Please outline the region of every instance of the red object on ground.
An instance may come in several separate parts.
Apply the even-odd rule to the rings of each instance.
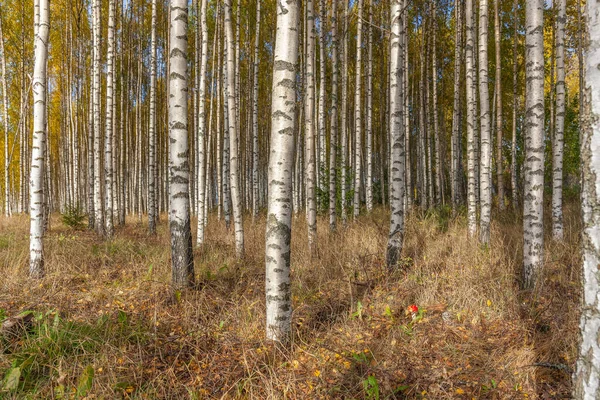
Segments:
[[[413,314],[418,312],[418,308],[417,306],[413,304],[408,307],[408,311],[412,313],[413,313]]]

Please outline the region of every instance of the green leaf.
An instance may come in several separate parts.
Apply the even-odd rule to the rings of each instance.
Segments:
[[[82,374],[79,378],[77,389],[77,397],[85,397],[91,388],[93,383],[94,375],[94,368],[89,364],[85,369]]]
[[[21,374],[21,368],[17,367],[16,367],[9,369],[6,374],[5,377],[3,384],[3,389],[6,390],[14,390],[19,386]]]

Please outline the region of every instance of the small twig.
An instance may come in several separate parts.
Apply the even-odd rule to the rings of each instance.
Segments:
[[[565,364],[560,363],[556,364],[551,363],[547,362],[540,362],[532,364],[525,366],[528,367],[540,367],[557,370],[562,371],[569,374],[572,374],[573,372],[570,367]]]

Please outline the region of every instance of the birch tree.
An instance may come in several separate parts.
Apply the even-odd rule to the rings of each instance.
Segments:
[[[113,216],[113,167],[112,163],[113,139],[113,116],[114,76],[114,57],[115,35],[115,0],[109,0],[108,33],[107,63],[106,122],[105,149],[104,167],[105,181],[105,202],[104,207],[105,211],[104,220],[105,224],[104,229],[105,238],[112,238],[114,233]]]
[[[489,244],[490,238],[491,204],[491,188],[492,184],[491,163],[492,148],[491,143],[491,131],[488,74],[488,0],[479,0],[479,49],[478,53],[479,69],[480,121],[480,136],[481,140],[480,153],[480,226],[479,239],[482,244]]]
[[[187,70],[188,52],[187,34],[188,18],[188,0],[170,0],[169,75],[169,219],[171,239],[172,283],[174,289],[178,290],[193,285],[194,281],[194,266],[190,218],[189,175],[188,115],[188,74]]]
[[[523,224],[524,232],[524,256],[523,265],[524,271],[523,284],[524,288],[532,288],[536,281],[537,275],[543,264],[543,248],[544,244],[543,231],[543,197],[544,175],[544,67],[543,40],[543,0],[527,0],[526,5],[526,123],[525,141],[524,190],[525,195],[524,200]]]
[[[206,116],[205,112],[206,96],[206,74],[208,59],[208,28],[206,19],[207,7],[207,0],[201,0],[200,13],[200,21],[202,33],[201,38],[202,43],[201,47],[198,96],[198,130],[197,134],[198,142],[197,156],[198,160],[197,185],[198,186],[197,207],[198,220],[197,231],[197,246],[204,244],[204,236],[205,224],[204,224],[206,185],[206,167],[205,143],[206,129]],[[236,237],[237,235],[237,227],[236,229]]]
[[[465,64],[466,72],[466,90],[467,112],[467,169],[468,173],[467,204],[468,230],[470,238],[474,238],[477,233],[477,207],[476,200],[477,178],[475,166],[476,160],[475,127],[476,120],[475,116],[476,112],[476,108],[475,89],[474,84],[475,80],[474,57],[473,6],[473,0],[465,0],[466,38],[466,48],[465,46],[466,60]]]
[[[361,152],[362,142],[361,138],[362,134],[362,117],[361,92],[362,74],[361,70],[362,64],[362,36],[363,0],[358,0],[357,6],[358,8],[357,34],[356,55],[356,64],[355,103],[355,108],[354,112],[355,124],[355,148],[354,171],[354,197],[353,210],[354,220],[358,217],[360,210],[360,197],[361,175]]]
[[[94,143],[93,150],[94,157],[93,161],[94,169],[94,185],[93,189],[94,195],[94,209],[95,219],[94,226],[99,236],[104,234],[103,204],[102,194],[101,171],[101,153],[102,149],[101,130],[101,108],[100,104],[101,90],[101,0],[94,0],[93,7],[93,90],[93,114]]]
[[[7,56],[5,50],[5,44],[2,20],[2,14],[0,11],[0,57],[2,77],[1,84],[2,82],[3,102],[3,115],[4,139],[4,157],[5,161],[4,176],[5,192],[4,190],[5,205],[4,212],[7,217],[11,215],[10,192],[10,165],[9,144],[9,125],[8,102],[8,89],[6,76],[6,60]]]
[[[600,55],[600,4],[593,1],[587,1],[587,26],[589,39],[585,62],[583,95],[584,101],[579,109],[584,113],[581,117],[582,124],[580,148],[582,164],[582,212],[584,225],[582,235],[583,261],[582,281],[583,285],[582,311],[580,321],[581,339],[576,370],[573,376],[574,398],[579,400],[600,398],[600,344],[597,339],[600,334],[600,310],[599,306],[600,284],[600,272],[598,268],[600,264],[600,196],[598,189],[600,185],[600,99],[600,71],[597,66]],[[559,3],[559,21],[563,15],[564,0]]]
[[[402,249],[404,230],[404,171],[405,167],[404,140],[404,117],[403,113],[404,97],[402,68],[404,63],[401,45],[402,39],[402,0],[392,0],[390,5],[391,25],[390,52],[390,124],[392,145],[391,152],[391,159],[390,204],[391,210],[390,229],[387,247],[387,262],[388,268],[396,266]]]
[[[563,162],[565,111],[565,53],[564,34],[566,19],[566,0],[558,0],[558,9],[556,39],[556,67],[557,73],[556,96],[556,118],[553,142],[553,180],[552,203],[552,230],[554,239],[559,240],[563,240],[563,214],[562,210],[563,196]]]
[[[226,0],[225,9],[225,27],[227,42],[227,73],[228,121],[230,161],[230,180],[231,200],[234,222],[236,253],[237,258],[240,259],[244,257],[244,236],[242,214],[242,209],[240,187],[240,172],[238,152],[238,130],[236,112],[236,64],[234,58],[235,53],[234,46],[235,47],[231,17],[232,0]]]
[[[330,147],[329,174],[329,202],[330,230],[335,232],[337,224],[336,197],[337,197],[336,184],[337,145],[338,127],[338,42],[337,23],[338,5],[337,0],[332,0],[332,28],[331,32],[332,44],[332,83],[331,106]]]
[[[460,135],[461,121],[460,114],[461,108],[460,99],[461,77],[462,27],[461,0],[455,0],[455,19],[456,23],[455,30],[454,75],[454,89],[453,112],[452,126],[451,149],[451,188],[452,206],[455,213],[459,202],[459,183],[460,150],[461,140]]]
[[[315,39],[314,18],[314,9],[313,0],[307,0],[306,5],[306,30],[307,36],[305,64],[306,68],[305,97],[305,106],[304,110],[305,120],[305,143],[306,158],[305,162],[306,180],[307,212],[308,238],[310,250],[312,255],[316,254],[316,241],[317,237],[316,214],[316,193],[315,189],[316,181],[316,160],[314,114],[315,108],[315,81],[313,59]]]
[[[36,5],[37,24],[35,39],[35,60],[32,90],[34,99],[33,117],[34,121],[33,144],[31,159],[30,186],[30,246],[29,273],[34,278],[40,278],[44,276],[44,243],[43,245],[45,195],[43,178],[45,170],[44,155],[47,134],[46,117],[47,66],[49,29],[49,0],[40,0]]]
[[[281,1],[277,9],[277,26],[274,56],[271,121],[271,137],[268,175],[269,189],[266,234],[265,262],[266,268],[266,338],[278,342],[286,342],[290,339],[291,328],[292,306],[290,271],[291,230],[292,209],[291,205],[292,191],[292,176],[294,161],[294,146],[297,60],[298,56],[298,0]]]
[[[500,0],[494,0],[494,22],[496,69],[495,83],[496,119],[496,167],[498,198],[498,204],[501,211],[505,208],[504,179],[503,154],[503,120],[502,89],[501,79],[502,75],[501,42],[501,18],[499,12],[499,6]]]
[[[156,225],[158,212],[156,198],[157,189],[156,174],[157,165],[156,152],[156,95],[157,45],[156,41],[157,17],[157,0],[152,0],[151,34],[150,75],[150,96],[149,127],[149,141],[148,164],[149,168],[148,183],[148,211],[149,233],[152,235],[156,234]]]
[[[255,35],[253,73],[254,80],[253,95],[253,145],[252,154],[253,158],[252,167],[252,195],[253,203],[252,207],[253,211],[253,218],[257,218],[259,203],[258,199],[259,193],[259,150],[258,127],[258,110],[259,88],[259,60],[260,32],[261,10],[261,1],[257,1],[256,16],[256,31]]]
[[[372,27],[373,23],[372,2],[369,2],[369,22],[367,30],[368,30],[368,42],[367,79],[367,106],[366,129],[366,167],[367,165],[365,190],[366,192],[366,207],[368,212],[371,212],[373,207],[373,199],[372,182],[373,178],[372,173],[372,144],[373,140],[372,125],[372,108],[373,97],[372,93],[373,79],[373,31]]]
[[[517,73],[518,55],[517,51],[518,31],[518,0],[513,0],[513,18],[514,22],[513,43],[513,95],[512,130],[511,157],[511,186],[512,208],[516,206],[518,196],[517,189],[517,157],[516,159],[517,151],[517,111],[518,107],[517,90]]]

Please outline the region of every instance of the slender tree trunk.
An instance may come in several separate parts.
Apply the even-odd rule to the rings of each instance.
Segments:
[[[30,179],[30,247],[29,274],[34,278],[40,278],[44,276],[44,244],[43,246],[45,197],[44,184],[44,154],[46,143],[47,130],[46,121],[47,60],[48,54],[49,22],[49,0],[39,0],[36,4],[36,15],[40,15],[36,20],[36,24],[35,59],[33,82],[34,106],[34,129]]]
[[[12,213],[10,201],[10,170],[11,158],[9,155],[9,126],[8,103],[8,89],[6,76],[6,55],[4,43],[4,38],[2,20],[2,14],[0,11],[0,45],[2,76],[3,106],[3,111],[4,139],[4,145],[5,173],[4,179],[5,187],[4,186],[5,191],[4,195],[5,199],[5,206],[4,208],[5,216],[9,217]]]
[[[456,213],[459,202],[460,183],[459,166],[461,161],[459,148],[461,144],[461,133],[460,106],[461,70],[462,30],[462,25],[461,0],[455,0],[455,19],[456,23],[455,27],[454,82],[454,93],[451,150],[451,192],[453,213]]]
[[[269,164],[269,188],[265,251],[266,277],[266,339],[285,343],[289,341],[291,332],[292,306],[291,283],[290,277],[291,229],[292,210],[290,202],[292,193],[292,176],[294,160],[295,105],[296,101],[295,85],[296,79],[298,48],[298,0],[289,0],[277,7],[277,32],[274,56],[273,77],[271,138]]]
[[[347,145],[347,137],[348,127],[347,121],[348,107],[347,103],[348,81],[348,46],[349,48],[348,22],[349,12],[347,0],[343,0],[342,2],[344,13],[343,44],[344,48],[341,73],[342,77],[342,85],[341,136],[341,193],[341,216],[343,224],[346,224],[347,220],[347,213],[346,209],[347,201],[347,156],[348,152]]]
[[[238,259],[244,258],[244,241],[243,220],[240,187],[240,174],[238,150],[238,134],[235,105],[236,103],[236,85],[235,78],[236,70],[234,56],[234,43],[233,30],[231,18],[231,10],[232,0],[226,0],[225,9],[225,28],[228,46],[227,57],[228,82],[227,87],[229,127],[230,153],[230,167],[231,171],[230,178],[231,197],[234,222],[236,249],[236,255]]]
[[[98,235],[102,236],[104,233],[104,217],[102,197],[101,164],[102,139],[101,130],[101,105],[100,107],[101,88],[101,4],[100,0],[94,0],[93,7],[93,17],[94,21],[93,28],[93,112],[94,138],[94,203],[95,221],[94,226]]]
[[[187,41],[188,11],[187,0],[170,0],[169,81],[169,200],[170,206],[169,221],[171,237],[172,284],[174,289],[178,290],[193,285],[194,281],[194,266],[190,217],[189,176],[188,116],[188,80],[187,71],[188,45]]]
[[[114,57],[115,35],[115,0],[109,0],[108,33],[107,66],[106,123],[104,171],[105,177],[105,202],[104,206],[105,210],[104,223],[105,221],[104,232],[105,237],[111,239],[114,233],[113,216],[113,170],[112,166],[113,134],[113,124],[114,78]]]
[[[437,38],[437,14],[435,0],[432,4],[433,32],[432,39],[432,90],[433,116],[434,126],[433,133],[435,136],[434,140],[435,144],[435,184],[436,188],[435,195],[435,201],[438,206],[442,204],[443,200],[443,189],[442,184],[443,166],[441,156],[441,138],[442,134],[439,128],[438,103],[437,88],[438,73],[437,54],[437,48],[436,44]]]
[[[518,204],[517,175],[517,112],[518,108],[517,91],[517,86],[518,80],[517,76],[518,68],[517,66],[518,62],[517,43],[518,39],[518,0],[513,0],[513,18],[514,22],[513,43],[513,102],[512,125],[511,161],[511,187],[512,203],[513,209]]]
[[[419,109],[419,154],[420,188],[419,198],[421,209],[425,211],[428,207],[428,198],[427,194],[428,184],[427,164],[426,121],[425,117],[426,107],[424,98],[425,94],[425,27],[421,25],[422,35],[421,49],[420,70],[419,93],[419,100],[420,104]]]
[[[199,85],[198,92],[199,104],[198,133],[197,131],[198,143],[197,155],[198,161],[197,186],[198,186],[197,207],[198,222],[197,229],[197,245],[199,246],[204,243],[205,226],[204,219],[205,208],[206,170],[205,166],[207,157],[205,151],[206,121],[205,113],[206,95],[206,77],[208,58],[208,28],[206,19],[207,7],[207,0],[201,0],[200,17],[202,36],[200,70]]]
[[[259,57],[260,37],[261,5],[261,1],[257,1],[256,16],[256,28],[254,48],[254,69],[253,73],[254,77],[253,100],[253,142],[252,159],[252,198],[253,202],[252,206],[253,210],[253,220],[258,216],[259,200],[259,155],[258,124],[258,110],[259,88],[259,67],[260,61]]]
[[[389,269],[396,266],[402,249],[404,232],[404,170],[405,166],[404,141],[404,118],[403,111],[404,97],[403,72],[402,67],[404,63],[402,51],[402,33],[405,33],[402,23],[402,0],[392,0],[390,7],[391,19],[390,60],[390,124],[392,145],[391,152],[391,159],[390,204],[391,210],[390,229],[387,247],[387,264]]]
[[[476,160],[475,130],[476,118],[476,109],[475,88],[474,84],[476,76],[474,62],[474,39],[473,16],[473,0],[466,0],[465,5],[466,33],[466,60],[465,64],[466,70],[466,90],[467,112],[467,151],[468,187],[467,200],[468,230],[470,238],[475,238],[477,231],[476,182],[477,178],[475,166]]]
[[[318,177],[319,193],[319,207],[325,200],[327,196],[326,168],[327,164],[326,149],[326,55],[325,46],[326,48],[325,33],[327,20],[325,4],[325,0],[320,0],[320,4],[319,9],[320,13],[319,20],[319,60],[320,75],[318,107],[319,157],[318,169],[317,173]]]
[[[402,11],[402,24],[403,34],[401,34],[404,59],[403,73],[402,74],[403,78],[404,102],[403,106],[405,137],[405,161],[406,197],[407,210],[410,212],[413,206],[413,202],[414,196],[413,191],[411,165],[410,138],[410,124],[409,101],[408,91],[409,87],[409,31],[408,4],[408,0],[403,0]],[[382,186],[383,184],[383,176],[382,178]]]
[[[338,46],[337,25],[338,5],[337,0],[332,0],[332,29],[331,33],[332,41],[332,77],[331,112],[330,143],[329,176],[329,204],[330,230],[335,232],[337,224],[337,217],[336,213],[337,206],[336,202],[337,196],[336,184],[337,178],[336,168],[337,160],[338,110]]]
[[[156,196],[157,192],[156,171],[157,167],[156,146],[156,77],[157,61],[156,57],[157,49],[156,38],[157,0],[152,0],[151,40],[150,92],[149,130],[148,163],[148,211],[149,233],[152,235],[156,234],[157,208]]]
[[[543,0],[527,0],[526,5],[526,124],[525,150],[526,154],[524,170],[525,191],[523,220],[524,230],[524,287],[530,288],[535,285],[537,276],[543,265],[543,248],[544,244],[543,231],[543,197],[544,175],[544,72],[543,37]]]
[[[306,5],[307,30],[306,59],[305,126],[306,158],[305,163],[306,167],[307,203],[307,213],[308,239],[311,255],[315,256],[317,245],[316,206],[316,193],[315,189],[316,181],[316,160],[314,116],[315,104],[315,80],[313,59],[315,39],[314,14],[313,0],[307,0]]]
[[[481,139],[480,156],[480,207],[481,211],[480,218],[480,242],[485,245],[489,244],[490,238],[491,204],[491,191],[492,187],[491,160],[492,153],[491,138],[490,108],[488,78],[488,11],[488,0],[480,0],[479,19],[479,84],[480,110],[480,135]]]
[[[503,149],[503,118],[502,89],[502,82],[501,41],[501,24],[499,10],[499,4],[500,0],[494,0],[495,43],[496,69],[495,85],[496,99],[496,132],[497,136],[496,149],[496,169],[497,177],[498,203],[500,210],[504,210],[505,206],[504,181],[504,169],[502,149]]]
[[[367,76],[367,102],[366,141],[366,162],[367,166],[366,177],[366,183],[365,187],[366,191],[366,203],[367,211],[371,213],[373,206],[373,198],[372,183],[373,179],[372,172],[373,168],[372,163],[372,144],[373,140],[372,127],[372,102],[373,97],[372,93],[373,79],[372,73],[373,57],[373,32],[372,27],[373,23],[372,2],[369,3],[368,47]],[[401,87],[402,82],[398,83]]]
[[[362,36],[363,0],[358,0],[357,6],[358,8],[357,34],[356,55],[356,62],[355,105],[355,148],[354,171],[354,197],[353,210],[354,220],[358,217],[360,210],[360,191],[361,175],[362,123],[361,85],[362,83]]]
[[[556,63],[557,75],[556,98],[556,119],[553,143],[553,191],[552,204],[553,236],[555,240],[563,240],[563,214],[562,210],[563,170],[564,132],[565,110],[565,70],[564,59],[565,55],[564,40],[566,17],[566,0],[558,0],[558,10],[556,40]]]

